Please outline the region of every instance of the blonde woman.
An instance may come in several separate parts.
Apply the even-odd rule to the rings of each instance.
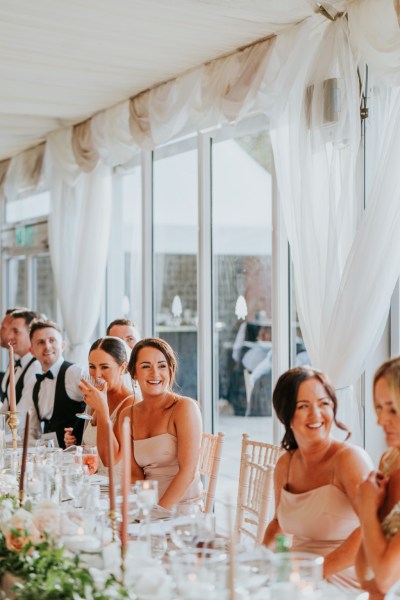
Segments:
[[[371,599],[381,599],[391,586],[400,579],[400,357],[386,361],[377,371],[373,383],[374,404],[378,422],[384,431],[389,450],[382,456],[378,471],[371,472],[365,482],[359,486],[356,496],[356,504],[361,522],[362,542],[356,561],[357,574],[364,589],[368,591]]]

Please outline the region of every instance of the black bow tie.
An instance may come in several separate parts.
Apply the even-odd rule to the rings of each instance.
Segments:
[[[16,361],[15,359],[14,365],[14,369],[18,368],[16,367],[21,367],[22,365],[21,366],[21,361],[22,360],[18,359]]]
[[[42,382],[45,378],[54,379],[54,377],[51,371],[48,371],[42,374],[36,374],[36,377],[37,381]]]

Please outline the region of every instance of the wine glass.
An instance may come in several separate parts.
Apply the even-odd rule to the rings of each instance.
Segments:
[[[82,465],[86,465],[91,475],[97,472],[99,465],[99,459],[97,447],[84,446],[82,454]]]
[[[86,373],[81,376],[82,380],[83,379],[99,390],[102,390],[105,384],[104,379],[100,378],[93,377]],[[93,416],[91,413],[91,409],[86,403],[84,411],[80,413],[76,413],[76,417],[89,421],[92,420]]]
[[[81,465],[77,463],[72,463],[67,466],[64,472],[64,482],[65,490],[67,494],[72,500],[74,506],[80,497],[84,482],[84,473]]]
[[[171,538],[175,546],[180,549],[195,548],[200,540],[199,534],[201,529],[200,522],[202,514],[199,504],[178,504],[174,506],[172,511],[173,523],[171,530]]]
[[[150,531],[147,530],[147,524],[145,523],[141,524],[138,533],[138,541],[142,541],[146,543],[151,558],[158,561],[164,556],[167,550],[167,539],[164,527],[162,523],[157,522],[156,527],[154,527],[155,524],[149,526]]]

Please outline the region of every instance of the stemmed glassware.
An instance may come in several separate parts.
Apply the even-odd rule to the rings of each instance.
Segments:
[[[150,480],[138,480],[134,486],[137,498],[137,503],[143,514],[143,529],[150,555],[151,555],[151,545],[150,524],[150,517],[151,509],[158,503],[158,481]]]
[[[198,504],[188,504],[178,504],[174,506],[172,511],[173,523],[171,530],[171,538],[175,546],[180,549],[202,547],[206,547],[211,544],[215,537],[215,515],[202,512]]]
[[[83,379],[99,390],[103,389],[105,382],[103,379],[90,376],[90,375],[86,373],[82,375],[82,379]],[[90,420],[94,417],[91,413],[91,408],[86,404],[84,411],[80,413],[76,413],[76,417],[86,420]]]
[[[97,447],[84,446],[82,454],[82,465],[86,465],[91,475],[97,472],[99,465],[99,460]]]

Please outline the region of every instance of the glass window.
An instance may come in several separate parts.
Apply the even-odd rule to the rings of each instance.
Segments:
[[[20,307],[26,307],[28,303],[27,297],[26,274],[26,260],[25,256],[9,258],[6,262],[7,292],[7,308]]]
[[[39,255],[33,257],[33,277],[32,279],[34,288],[33,293],[33,308],[38,311],[45,314],[47,318],[55,321],[57,320],[56,295],[50,257],[49,255]]]
[[[50,211],[50,194],[49,190],[44,192],[17,199],[10,202],[6,202],[6,222],[11,223],[18,222],[43,216],[48,215]]]
[[[232,497],[236,496],[242,433],[246,432],[254,439],[273,443],[271,398],[272,394],[272,354],[273,342],[272,319],[272,152],[268,131],[264,128],[248,135],[224,135],[223,131],[214,138],[212,148],[212,233],[213,255],[213,296],[215,367],[214,382],[217,398],[216,430],[225,432],[231,460],[222,465],[222,477],[225,491],[231,487]]]
[[[142,189],[141,168],[138,164],[131,172],[122,177],[122,210],[123,252],[122,297],[119,316],[132,319],[139,329],[142,330],[142,211]]]
[[[291,265],[290,274],[290,312],[291,316],[290,327],[290,354],[289,361],[290,367],[300,366],[304,366],[306,365],[311,366],[311,362],[307,352],[301,329],[297,312],[296,299],[293,272],[293,265]]]
[[[154,288],[155,334],[169,342],[178,355],[177,384],[181,394],[197,399],[197,243],[198,235],[197,166],[197,151],[194,140],[186,140],[176,145],[159,149],[154,154],[153,188],[154,264]]]

